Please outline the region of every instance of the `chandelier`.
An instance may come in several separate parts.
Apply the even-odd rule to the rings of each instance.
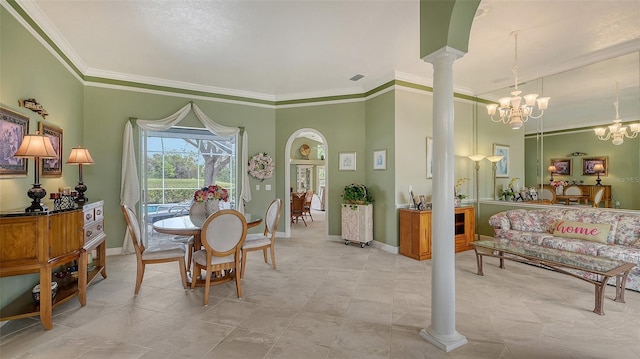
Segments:
[[[608,128],[598,128],[594,129],[596,135],[599,139],[604,141],[609,140],[612,136],[612,143],[615,145],[621,145],[624,141],[624,137],[631,138],[637,137],[640,130],[640,123],[634,123],[629,125],[630,133],[627,130],[627,126],[623,126],[620,119],[619,114],[619,94],[618,83],[616,83],[616,100],[613,104],[615,108],[616,112],[616,116],[613,125],[608,126]],[[610,131],[607,133],[607,129]]]
[[[493,122],[502,122],[509,125],[513,129],[520,129],[529,118],[537,119],[542,117],[545,109],[547,109],[550,97],[538,98],[538,94],[529,94],[522,97],[519,95],[523,92],[518,89],[518,64],[517,41],[518,30],[509,34],[515,37],[515,56],[514,65],[512,70],[515,76],[515,87],[513,92],[511,92],[512,97],[503,97],[498,100],[500,104],[490,104],[486,106],[488,112]],[[539,114],[534,115],[534,108],[537,101]],[[499,112],[499,118],[494,118],[497,109]],[[521,105],[523,97],[525,102]]]

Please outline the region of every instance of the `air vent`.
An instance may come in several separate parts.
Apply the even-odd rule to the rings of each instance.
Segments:
[[[354,82],[359,80],[363,78],[365,76],[361,74],[357,74],[355,75],[348,80],[354,81]]]

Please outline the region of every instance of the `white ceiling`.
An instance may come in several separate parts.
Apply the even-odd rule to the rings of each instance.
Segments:
[[[419,58],[419,1],[385,0],[334,1],[326,0],[273,1],[171,1],[107,0],[89,1],[67,0],[18,0],[19,4],[43,29],[85,75],[119,79],[273,100],[282,100],[364,92],[395,78],[430,85],[433,67]],[[480,5],[481,15],[475,18],[471,31],[468,53],[454,64],[455,91],[471,95],[481,95],[513,84],[514,43],[510,33],[519,29],[519,78],[524,82],[621,55],[640,51],[640,1],[555,1],[485,0]],[[634,64],[620,64],[623,73],[612,72],[590,81],[592,87],[610,95],[606,103],[614,101],[616,80],[621,82],[621,92],[633,87],[631,106],[638,106],[639,66],[637,56]],[[557,99],[577,89],[570,86],[554,94],[545,83],[545,95],[552,96],[548,113],[561,104]],[[355,74],[365,74],[358,83],[348,80]],[[612,120],[614,110],[611,106],[604,110]],[[494,94],[500,97],[507,95],[507,89]],[[635,75],[627,72],[628,68],[635,68]]]

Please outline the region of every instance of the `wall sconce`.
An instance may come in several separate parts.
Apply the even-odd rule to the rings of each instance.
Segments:
[[[87,189],[87,187],[83,182],[83,176],[82,165],[90,165],[94,163],[94,162],[88,150],[88,149],[80,147],[73,148],[66,163],[79,166],[79,183],[75,188],[78,193],[78,195],[75,201],[79,204],[83,204],[88,201],[88,198],[84,197],[84,193]]]
[[[496,181],[497,161],[498,163],[501,159],[502,161],[503,156],[491,156],[486,158],[486,159],[492,163],[492,167],[493,187],[493,198],[495,201],[496,185]]]
[[[596,163],[593,169],[597,174],[596,186],[601,186],[600,172],[601,173],[605,171],[603,164],[598,163],[597,165]]]
[[[37,212],[46,210],[39,201],[46,196],[46,190],[40,186],[39,179],[39,158],[56,158],[57,155],[49,139],[45,136],[36,131],[36,134],[32,135],[27,134],[23,138],[20,146],[13,156],[17,158],[34,158],[34,180],[33,187],[27,191],[28,197],[32,199],[31,206],[25,209],[25,212]]]
[[[557,172],[557,168],[553,165],[552,165],[548,167],[548,172],[550,172],[550,183],[552,183],[554,181],[553,176],[553,174]]]

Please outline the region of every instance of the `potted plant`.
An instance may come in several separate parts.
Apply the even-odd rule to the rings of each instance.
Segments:
[[[342,216],[342,237],[347,245],[352,242],[357,243],[362,247],[369,245],[373,239],[373,198],[370,192],[365,185],[354,183],[344,187],[343,193]]]

